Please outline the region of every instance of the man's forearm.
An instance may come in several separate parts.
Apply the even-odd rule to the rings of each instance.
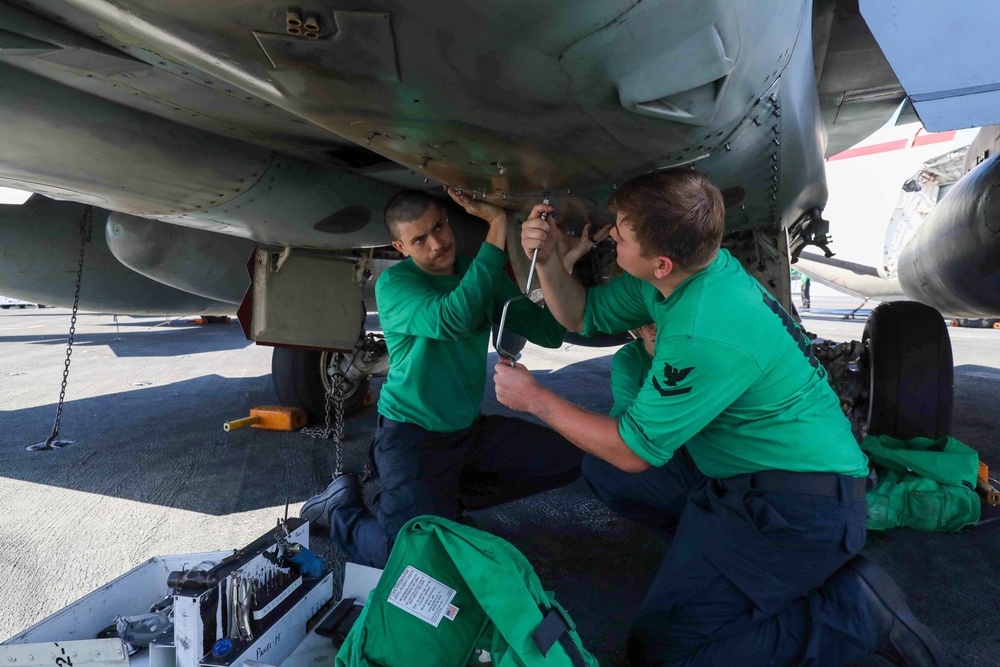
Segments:
[[[504,251],[506,245],[507,227],[507,220],[505,215],[503,215],[488,221],[489,227],[485,241],[493,245]]]
[[[558,322],[570,331],[579,332],[584,328],[584,314],[586,303],[586,291],[566,270],[560,261],[553,258],[546,265],[538,267],[538,273],[546,306]]]
[[[583,410],[550,391],[539,388],[538,394],[530,411],[579,448],[600,458],[626,472],[637,473],[649,469],[649,464],[632,451],[620,436],[616,419]]]

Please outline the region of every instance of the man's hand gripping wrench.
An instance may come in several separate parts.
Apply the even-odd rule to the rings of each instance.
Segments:
[[[506,300],[503,307],[501,318],[495,342],[495,348],[499,356],[503,359],[507,360],[511,366],[516,366],[516,361],[517,351],[512,351],[504,349],[503,344],[503,337],[509,308],[512,303],[529,297],[537,260],[538,252],[538,247],[533,252],[524,293]],[[545,221],[548,216],[548,212],[543,212],[540,217]],[[546,196],[541,203],[548,205],[550,200]]]

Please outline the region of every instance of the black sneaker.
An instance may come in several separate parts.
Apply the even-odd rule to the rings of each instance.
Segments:
[[[931,631],[917,620],[907,605],[903,592],[887,573],[870,560],[862,556],[857,556],[845,566],[845,570],[855,575],[860,589],[871,606],[878,627],[879,641],[878,655],[901,667],[944,667],[948,665],[943,648]]]
[[[310,522],[311,526],[328,530],[330,526],[330,513],[336,507],[349,502],[356,503],[363,505],[363,494],[361,484],[358,477],[351,473],[344,473],[332,481],[325,490],[305,501],[300,510],[299,517]]]

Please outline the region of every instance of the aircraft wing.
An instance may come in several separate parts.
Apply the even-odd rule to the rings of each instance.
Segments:
[[[880,301],[909,300],[898,281],[882,278],[874,268],[850,262],[829,258],[814,253],[804,252],[799,255],[798,261],[793,265],[795,269],[820,283],[852,296]]]

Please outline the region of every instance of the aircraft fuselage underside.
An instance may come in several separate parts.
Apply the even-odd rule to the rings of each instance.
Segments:
[[[0,58],[5,116],[0,183],[127,213],[283,245],[340,248],[382,245],[387,241],[379,219],[380,206],[399,186],[423,186],[423,178],[481,193],[515,210],[536,202],[542,193],[579,198],[586,209],[602,203],[614,183],[653,169],[696,162],[724,188],[736,183],[744,188],[740,211],[729,216],[731,229],[794,221],[805,209],[825,202],[820,158],[823,149],[811,54],[809,2],[701,2],[696,10],[673,2],[574,2],[548,15],[529,2],[509,2],[486,9],[466,2],[435,3],[417,11],[411,3],[362,3],[350,11],[315,10],[320,29],[316,40],[287,34],[284,11],[272,6],[212,7],[199,2],[128,2],[33,2],[28,13],[14,3],[0,4],[0,20],[11,33]],[[771,153],[814,168],[772,171]]]
[[[100,0],[0,1],[0,106],[5,116],[0,128],[0,184],[111,211],[112,251],[129,269],[177,289],[231,304],[240,291],[247,247],[360,252],[390,242],[380,216],[385,203],[400,188],[451,185],[498,203],[520,220],[543,195],[549,195],[561,221],[576,229],[598,216],[616,183],[649,170],[693,164],[725,192],[728,230],[741,236],[731,245],[787,306],[787,241],[798,247],[800,221],[815,218],[827,200],[823,161],[828,127],[862,135],[853,99],[876,109],[864,123],[881,122],[885,100],[898,93],[898,85],[874,102],[865,94],[817,95],[817,76],[836,69],[837,26],[859,24],[856,10],[833,18],[830,2],[712,0],[707,2],[596,0],[542,6],[523,0],[484,4],[454,0],[416,5],[398,0],[354,3],[349,9],[302,6],[297,11],[317,26],[310,34],[292,30],[286,5]],[[25,261],[49,259],[42,245],[32,246],[26,234],[19,249]],[[189,228],[196,258],[178,255],[178,228]],[[160,307],[147,297],[136,308]],[[872,85],[859,79],[845,88]]]

